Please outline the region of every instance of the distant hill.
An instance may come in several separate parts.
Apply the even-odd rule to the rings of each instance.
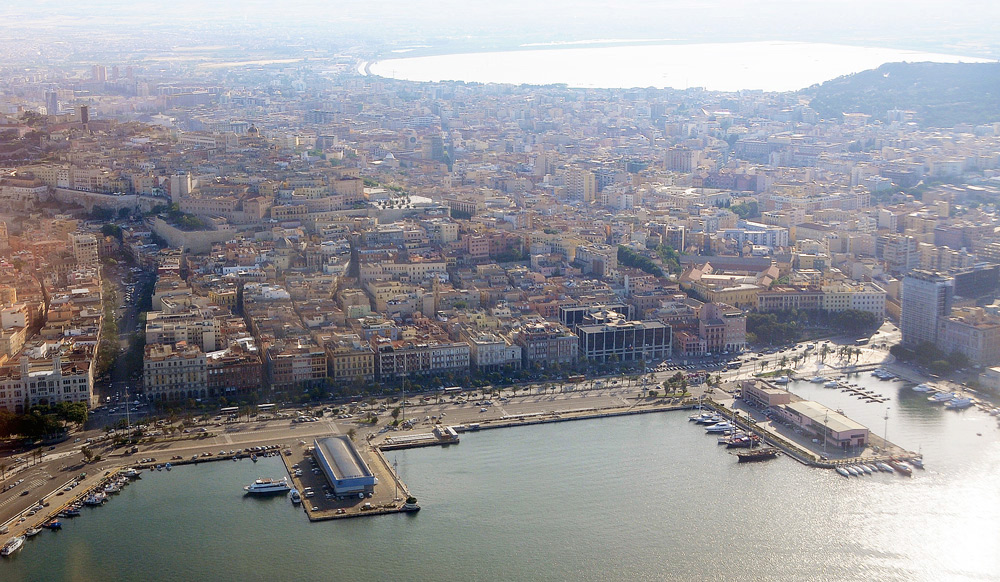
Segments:
[[[889,63],[876,69],[842,77],[802,90],[801,94],[811,97],[811,106],[824,118],[838,117],[843,113],[865,113],[884,121],[889,109],[915,110],[919,125],[930,127],[952,127],[961,123],[978,124],[1000,121],[1000,63]]]

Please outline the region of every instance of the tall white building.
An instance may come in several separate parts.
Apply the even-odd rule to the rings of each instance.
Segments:
[[[903,345],[914,346],[927,342],[937,345],[939,334],[945,320],[949,316],[954,292],[954,281],[952,277],[934,272],[914,269],[903,280],[902,287],[900,327]]]

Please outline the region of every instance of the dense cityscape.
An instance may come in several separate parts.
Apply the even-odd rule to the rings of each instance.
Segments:
[[[6,151],[0,197],[5,215],[2,408],[15,413],[61,402],[99,403],[101,378],[116,359],[98,357],[102,342],[127,341],[142,356],[130,389],[157,401],[246,400],[251,394],[360,393],[405,379],[428,389],[464,382],[554,377],[624,365],[638,369],[663,360],[744,351],[749,343],[772,343],[746,327],[764,313],[861,312],[902,321],[903,347],[935,348],[981,367],[1000,363],[1000,307],[992,306],[1000,248],[995,205],[1000,149],[996,123],[936,130],[920,128],[910,111],[886,111],[884,120],[858,114],[824,121],[797,95],[655,90],[591,90],[440,83],[423,85],[352,75],[328,81],[301,67],[254,70],[260,90],[150,79],[130,66],[95,64],[77,79],[9,79],[3,133]],[[132,330],[101,321],[114,301],[101,286],[101,268],[110,264],[156,273],[148,313]],[[924,303],[908,306],[903,289],[927,284],[929,272],[943,274],[936,286],[949,296],[930,312]],[[45,383],[27,384],[36,368],[56,374]]]
[[[1,522],[8,533],[81,482],[124,487],[124,470],[148,470],[216,458],[282,457],[296,496],[313,492],[299,466],[312,462],[327,502],[303,500],[310,520],[419,509],[385,451],[458,442],[460,433],[496,427],[697,407],[697,424],[729,423],[719,442],[766,451],[853,477],[854,471],[910,473],[924,465],[915,443],[891,440],[888,425],[861,424],[841,407],[797,396],[792,384],[825,384],[882,407],[891,399],[850,382],[860,374],[908,382],[906,390],[947,394],[951,407],[997,416],[1000,385],[1000,123],[975,115],[950,127],[935,127],[915,106],[826,116],[803,92],[619,89],[395,80],[365,72],[377,51],[370,43],[266,56],[213,48],[179,49],[160,59],[120,50],[115,60],[34,60],[28,44],[3,50],[21,66],[0,67],[0,431],[3,437]],[[285,423],[255,437],[224,426],[264,421]]]

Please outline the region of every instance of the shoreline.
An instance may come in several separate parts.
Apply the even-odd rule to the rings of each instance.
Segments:
[[[292,423],[270,420],[235,423],[197,437],[141,443],[136,454],[123,454],[108,450],[103,463],[74,464],[66,454],[30,469],[54,484],[62,471],[68,475],[93,471],[105,477],[131,466],[142,468],[152,464],[135,461],[156,457],[152,465],[166,462],[165,454],[174,458],[168,462],[177,466],[250,457],[249,447],[279,444],[279,451],[294,450],[300,460],[305,460],[306,439],[325,434],[345,434],[348,427],[358,431],[358,449],[372,468],[381,472],[380,483],[391,484],[407,498],[411,492],[387,460],[386,453],[394,449],[458,444],[458,439],[412,439],[431,428],[452,426],[459,433],[689,409],[696,408],[702,395],[704,405],[732,417],[735,402],[730,392],[693,386],[692,394],[682,399],[662,397],[651,399],[641,396],[641,386],[580,389],[568,386],[563,392],[527,392],[480,408],[480,403],[447,400],[427,401],[408,406],[406,411],[414,427],[408,430],[388,432],[386,424],[378,436],[372,430],[365,439],[363,430],[380,426],[358,422],[360,412],[350,424],[327,416],[321,423]],[[840,456],[834,451],[829,457],[814,448],[762,423],[755,423],[754,430],[761,432],[765,442],[777,448],[803,465],[832,470],[846,464],[920,456],[891,443],[884,443],[873,432],[868,447],[852,456]],[[347,511],[331,516],[323,510],[313,511],[311,503],[305,510],[309,520],[316,520],[395,513],[401,510],[398,495],[387,500],[384,496],[367,511]],[[882,362],[830,368],[826,372],[858,373],[871,368],[886,367],[894,370],[901,379],[912,381],[916,373],[900,362]],[[14,530],[19,528],[18,519],[35,505],[5,515],[2,523]],[[287,455],[279,454],[292,481],[300,487],[308,486],[295,476]],[[73,479],[69,479],[39,498],[48,502]],[[238,453],[213,455],[204,452],[240,448]],[[28,486],[34,490],[51,488],[37,480]],[[92,476],[80,484],[87,487],[101,478]],[[746,420],[737,415],[737,426],[746,430]],[[726,382],[727,390],[733,390],[733,379]],[[430,422],[430,414],[441,415],[440,419]],[[474,392],[469,391],[464,397],[472,399]],[[399,444],[390,443],[394,436]],[[795,377],[809,375],[798,372]]]

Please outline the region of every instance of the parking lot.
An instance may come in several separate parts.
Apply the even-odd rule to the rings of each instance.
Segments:
[[[402,487],[397,490],[391,470],[375,452],[365,445],[358,445],[358,451],[378,481],[372,496],[361,498],[354,496],[338,499],[333,493],[325,476],[313,459],[308,446],[300,443],[291,448],[292,455],[281,455],[291,476],[293,485],[302,494],[302,506],[310,520],[321,520],[397,511],[407,494]]]

